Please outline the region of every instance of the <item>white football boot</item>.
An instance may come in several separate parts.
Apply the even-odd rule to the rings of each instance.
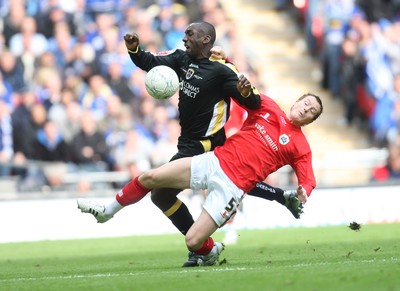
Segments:
[[[77,200],[78,208],[82,211],[80,212],[92,214],[96,219],[98,223],[102,223],[106,222],[112,218],[114,216],[106,215],[105,214],[105,206],[96,203],[88,200],[83,199],[79,199]]]
[[[182,267],[186,267],[205,266],[211,266],[215,265],[219,258],[220,253],[224,250],[224,244],[223,244],[219,242],[215,242],[213,248],[209,254],[205,255],[200,255],[196,254],[193,252],[189,252],[188,259],[183,265]]]

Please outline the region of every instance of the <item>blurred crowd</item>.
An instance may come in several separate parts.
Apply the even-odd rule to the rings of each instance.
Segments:
[[[321,86],[329,90],[332,96],[343,103],[345,109],[344,123],[355,125],[361,130],[367,129],[372,145],[379,148],[387,148],[389,157],[387,161],[385,175],[377,175],[381,166],[372,172],[371,181],[382,181],[392,179],[400,179],[400,0],[308,0],[300,1],[276,0],[276,8],[280,10],[295,9],[300,23],[303,29],[308,51],[321,64],[322,79]]]
[[[218,42],[243,72],[251,70],[238,45],[234,25],[227,18],[218,0],[197,1],[193,0],[182,1],[162,0],[156,1],[136,0],[0,0],[0,176],[6,178],[12,176],[19,178],[17,191],[39,191],[43,189],[62,190],[66,187],[62,178],[65,173],[82,173],[81,178],[87,173],[112,171],[129,173],[129,177],[136,176],[143,171],[167,162],[176,151],[177,139],[180,133],[177,108],[177,95],[161,102],[149,96],[144,87],[144,72],[133,65],[130,59],[123,41],[123,35],[128,32],[137,32],[140,37],[141,45],[145,50],[156,52],[183,47],[182,39],[186,28],[192,21],[205,20],[216,25]],[[94,186],[84,182],[77,183],[79,191],[85,191]]]
[[[166,163],[175,152],[180,131],[177,108],[178,97],[174,96],[167,100],[159,101],[149,96],[144,87],[145,73],[131,62],[123,41],[123,35],[128,32],[138,32],[143,49],[154,52],[183,47],[184,30],[192,21],[205,20],[215,24],[217,31],[217,44],[223,47],[240,71],[245,73],[262,92],[264,85],[241,48],[235,24],[224,12],[218,0],[68,0],[0,0],[0,178],[18,178],[17,191],[40,191],[46,187],[55,190],[71,190],[85,191],[97,186],[84,181],[85,174],[92,172],[125,172],[129,177],[136,176],[147,169]],[[313,0],[299,1],[279,0],[277,9],[296,6],[301,23],[304,28],[307,46],[311,55],[320,60],[323,73],[322,85],[345,104],[347,124],[359,122],[368,127],[373,142],[379,147],[396,147],[389,153],[400,153],[399,133],[400,129],[400,1]],[[63,183],[63,175],[73,172],[82,178],[69,186]],[[400,164],[397,170],[390,169],[389,173],[400,174]]]

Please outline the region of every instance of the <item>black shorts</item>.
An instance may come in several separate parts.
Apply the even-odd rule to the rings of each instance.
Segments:
[[[180,136],[178,140],[178,152],[172,157],[170,161],[185,157],[193,157],[191,156],[202,154],[202,153],[214,150],[218,146],[223,145],[226,139],[225,131],[222,129],[208,138],[198,139],[194,139]]]

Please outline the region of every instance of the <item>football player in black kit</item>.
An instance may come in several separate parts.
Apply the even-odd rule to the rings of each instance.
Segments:
[[[123,37],[130,57],[136,66],[143,70],[148,71],[157,65],[165,65],[171,68],[177,73],[180,82],[178,110],[181,128],[181,134],[178,140],[178,151],[170,160],[197,155],[212,150],[217,146],[224,144],[226,139],[224,125],[229,117],[229,113],[231,98],[247,108],[254,109],[260,107],[260,97],[257,90],[248,82],[240,84],[238,71],[234,65],[222,59],[213,59],[210,54],[217,36],[213,24],[205,22],[198,22],[188,25],[183,40],[186,51],[178,49],[157,54],[146,52],[139,46],[140,42],[139,37],[136,33],[127,34]],[[176,195],[184,189],[164,189],[152,189],[151,196],[152,202],[167,216],[178,230],[184,235],[195,222],[187,207]],[[248,194],[270,200],[275,200],[287,207],[295,217],[299,218],[302,211],[302,205],[296,197],[296,190],[284,191],[261,182]],[[104,222],[109,219],[118,211],[129,204],[120,205],[115,202],[106,207],[90,203],[78,202],[79,207],[82,211],[93,214],[99,222]],[[200,255],[190,252],[188,261],[184,263],[183,267],[197,266]]]

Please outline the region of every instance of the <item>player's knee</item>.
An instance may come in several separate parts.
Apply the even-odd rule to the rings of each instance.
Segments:
[[[145,173],[141,175],[140,180],[141,183],[145,185],[149,188],[153,188],[157,187],[157,182],[158,184],[157,177],[157,172],[154,170],[150,170]]]
[[[203,242],[201,241],[199,237],[197,237],[194,235],[187,234],[185,237],[185,242],[187,247],[189,251],[194,251],[200,248],[201,247]]]

